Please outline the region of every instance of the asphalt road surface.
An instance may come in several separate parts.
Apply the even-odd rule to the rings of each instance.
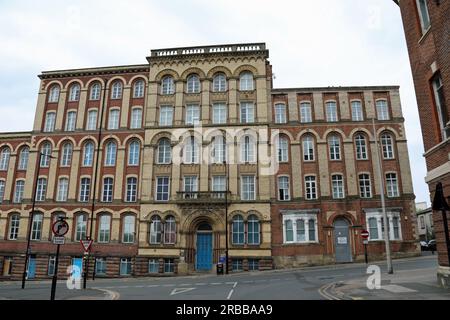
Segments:
[[[208,274],[183,277],[110,279],[88,280],[88,290],[68,290],[65,281],[60,281],[57,286],[56,299],[69,300],[209,300],[331,300],[333,295],[325,290],[332,283],[365,277],[367,269],[366,264],[347,264],[343,265],[337,265],[287,270],[278,270],[262,272],[246,272],[220,276]],[[0,300],[19,299],[46,300],[50,298],[51,281],[35,282],[29,281],[25,290],[20,289],[20,282],[6,282],[0,283]],[[394,260],[394,271],[399,272],[403,270],[414,270],[422,274],[435,277],[437,266],[437,256],[424,256],[422,257],[398,260]],[[381,267],[382,274],[386,272],[385,262],[371,263]]]

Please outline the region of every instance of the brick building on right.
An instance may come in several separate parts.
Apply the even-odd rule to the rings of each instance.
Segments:
[[[427,169],[426,180],[433,200],[437,183],[442,182],[445,199],[450,200],[450,109],[447,105],[450,100],[450,1],[442,0],[394,0],[400,7],[409,54],[422,129]],[[447,246],[443,220],[443,214],[440,210],[433,213],[439,260],[438,278],[441,285],[450,287],[450,254]],[[448,221],[450,219],[450,212],[446,212]]]

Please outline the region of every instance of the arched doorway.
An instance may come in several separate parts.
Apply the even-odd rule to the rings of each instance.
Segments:
[[[203,222],[197,227],[196,238],[196,253],[195,264],[196,270],[201,271],[209,271],[212,269],[213,261],[213,229],[209,223]]]
[[[334,230],[335,257],[336,263],[345,263],[352,262],[351,246],[350,239],[349,224],[347,220],[343,218],[338,218],[333,222]]]

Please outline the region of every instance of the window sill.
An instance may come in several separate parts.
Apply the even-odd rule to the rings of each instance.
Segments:
[[[422,28],[421,27],[422,31],[422,35],[420,39],[418,40],[418,44],[421,45],[424,40],[428,35],[430,33],[431,27],[431,23],[430,25],[424,32]]]

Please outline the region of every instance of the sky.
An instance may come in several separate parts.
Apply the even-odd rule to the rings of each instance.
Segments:
[[[38,75],[43,71],[75,68],[135,64],[144,64],[151,49],[249,42],[265,42],[270,52],[270,59],[275,75],[274,88],[324,86],[399,85],[406,130],[416,202],[430,201],[427,187],[424,181],[426,170],[417,105],[399,7],[389,0],[325,0],[319,1],[289,0],[166,0],[162,1],[140,0],[127,1],[109,0],[64,0],[20,0],[14,1],[0,0],[0,97],[0,132],[28,131],[32,129],[39,85]]]

